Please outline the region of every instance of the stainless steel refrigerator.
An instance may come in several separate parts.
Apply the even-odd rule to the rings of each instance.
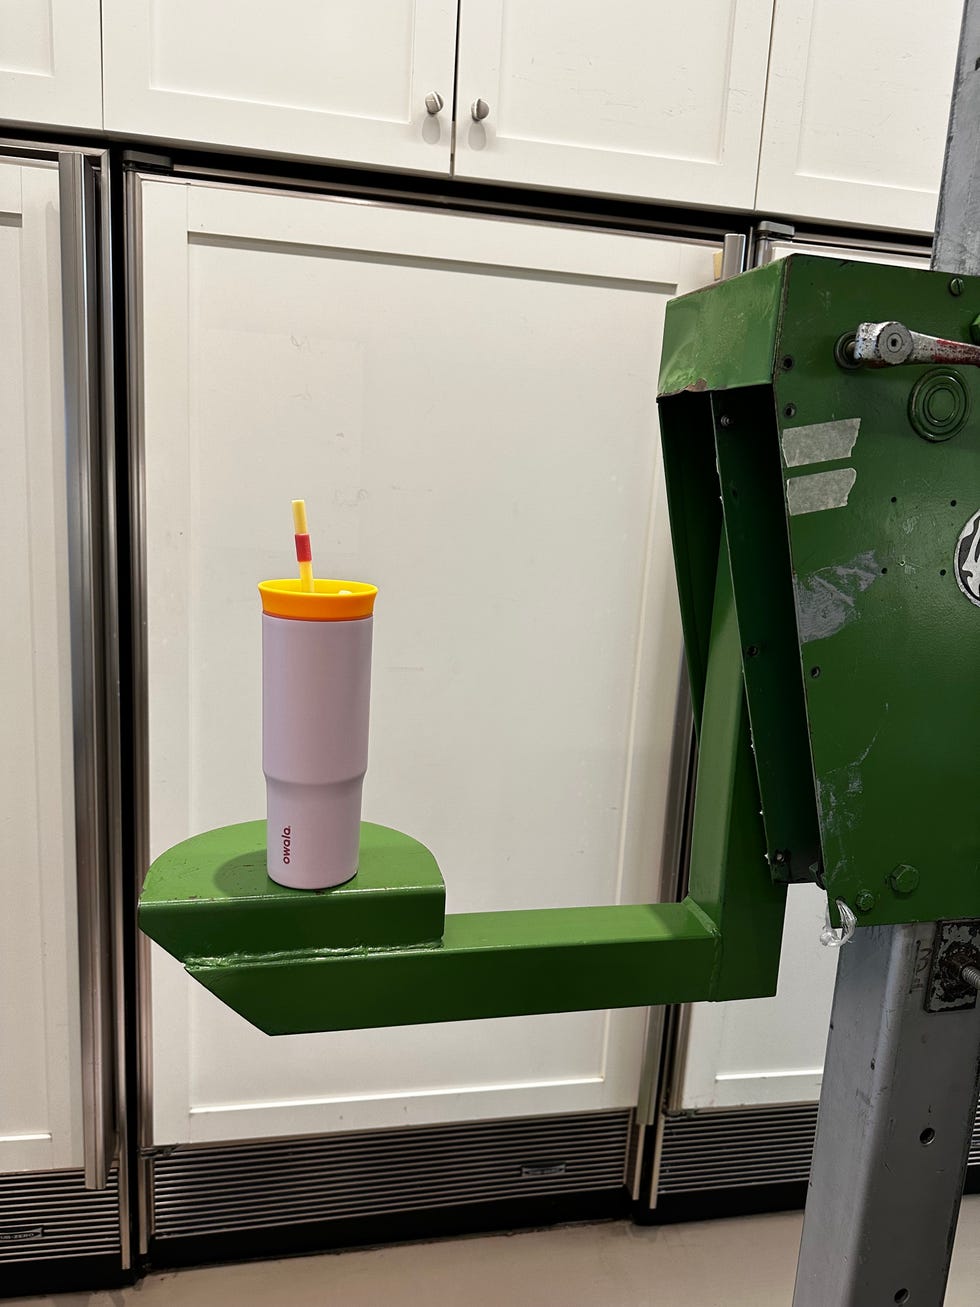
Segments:
[[[101,150],[23,145],[6,146],[0,155],[0,309],[5,366],[0,381],[0,526],[5,590],[0,631],[0,720],[2,724],[0,824],[0,994],[0,1283],[6,1293],[43,1284],[103,1285],[123,1276],[131,1258],[122,992],[123,922],[118,700],[119,665],[114,480],[114,390],[108,156]]]

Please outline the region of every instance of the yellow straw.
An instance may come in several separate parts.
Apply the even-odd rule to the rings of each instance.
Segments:
[[[306,592],[313,592],[315,588],[314,582],[312,561],[308,559],[304,560],[301,555],[310,553],[309,544],[309,535],[305,501],[301,499],[292,500],[292,508],[294,531],[296,542],[301,589]]]

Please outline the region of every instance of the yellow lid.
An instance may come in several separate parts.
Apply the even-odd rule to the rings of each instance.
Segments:
[[[287,578],[260,582],[258,586],[261,595],[263,612],[271,616],[312,621],[340,621],[364,618],[372,615],[377,588],[368,583],[329,579],[315,579],[313,592],[305,591],[299,578]]]

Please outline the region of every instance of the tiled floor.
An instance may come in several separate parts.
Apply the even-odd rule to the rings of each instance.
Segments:
[[[446,1240],[442,1242],[153,1275],[132,1290],[7,1301],[14,1307],[229,1307],[515,1307],[790,1307],[801,1218],[798,1214],[782,1214],[641,1229],[621,1222],[503,1236]],[[945,1307],[977,1307],[980,1302],[980,1195],[964,1200]]]

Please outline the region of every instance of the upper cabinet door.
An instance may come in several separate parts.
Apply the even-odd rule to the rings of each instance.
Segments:
[[[461,0],[455,169],[457,176],[716,206],[751,207],[754,196],[773,0],[689,0],[681,7],[663,0],[562,0]]]
[[[105,126],[114,131],[264,152],[436,172],[449,172],[456,17],[456,0],[361,0],[324,4],[319,0],[279,0],[273,7],[251,0],[232,5],[218,0],[103,0]],[[432,114],[426,107],[427,96],[433,109],[442,99],[446,107]]]
[[[101,81],[100,16],[99,0],[0,0],[0,118],[12,121],[70,127],[102,128]]]
[[[892,0],[886,7],[856,4],[851,0],[777,0],[763,137],[757,208],[767,212],[926,233],[933,230],[962,11],[961,0],[940,0],[924,8],[919,0]]]

